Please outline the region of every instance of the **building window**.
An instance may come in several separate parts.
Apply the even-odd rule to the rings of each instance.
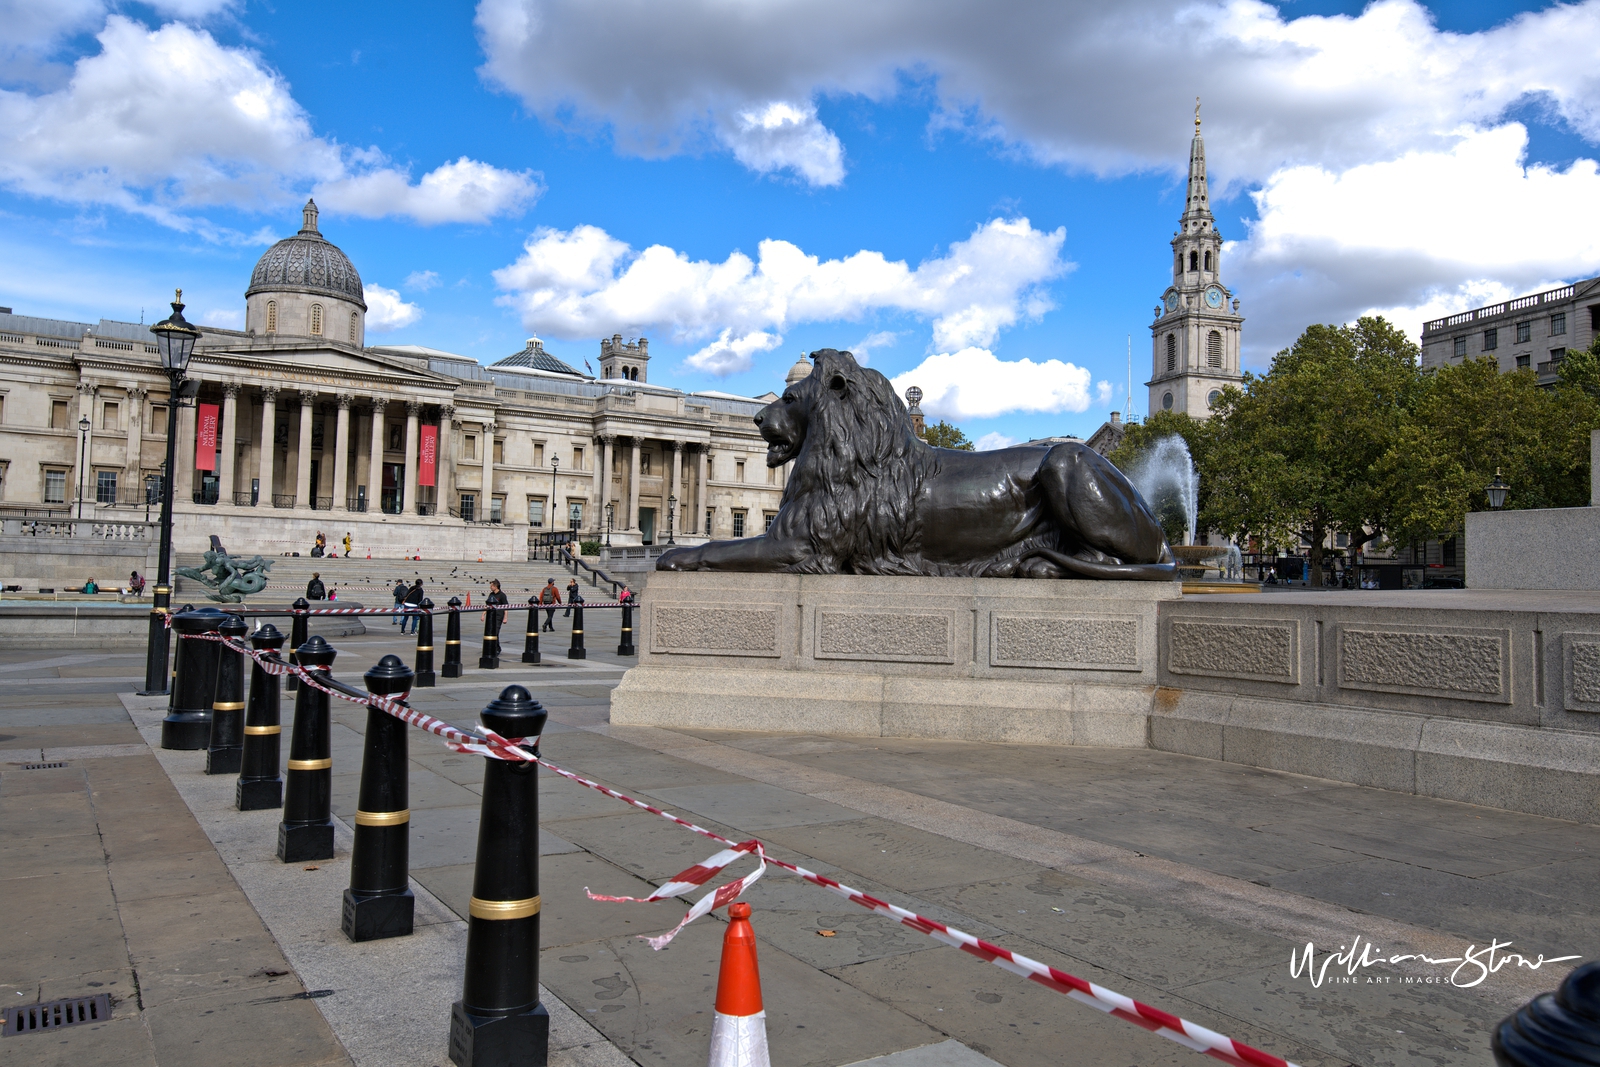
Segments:
[[[266,307],[266,333],[276,333],[278,328],[277,313],[277,305],[275,300],[268,300]]]
[[[776,517],[776,512],[770,511],[764,512],[764,521],[763,532],[770,531],[772,525]]]
[[[1220,332],[1214,330],[1209,332],[1207,342],[1207,358],[1208,366],[1219,369],[1223,364],[1223,342]]]
[[[534,443],[534,448],[533,467],[544,467],[544,444]]]
[[[4,404],[5,398],[4,394],[0,394],[0,424],[3,424],[4,420]]]
[[[742,510],[733,510],[733,532],[732,536],[735,538],[741,538],[745,536],[745,530],[746,512]]]
[[[705,512],[705,521],[704,532],[706,536],[711,536],[714,524],[714,509],[708,507]]]
[[[1483,333],[1483,342],[1482,347],[1485,352],[1496,350],[1498,346],[1498,328],[1486,329]]]
[[[102,408],[102,424],[101,429],[107,431],[116,431],[119,427],[120,408],[118,403],[106,402]]]
[[[358,338],[358,313],[352,312],[349,317],[349,334],[348,339],[353,344],[357,342]]]
[[[1530,367],[1531,363],[1531,358],[1529,354],[1516,355],[1516,365],[1518,369],[1526,369]]]
[[[574,447],[572,454],[572,470],[584,470],[585,451],[583,447]]]
[[[490,523],[503,523],[504,496],[493,496],[490,501],[489,516]]]
[[[51,400],[50,429],[67,429],[67,416],[68,402],[63,400]]]
[[[1176,344],[1175,335],[1168,334],[1166,340],[1166,369],[1168,373],[1174,372],[1176,368]]]
[[[1220,390],[1212,389],[1207,396],[1207,402],[1208,408],[1214,408],[1221,396]]]
[[[168,418],[168,408],[164,406],[153,406],[151,412],[150,431],[152,436],[165,436],[167,432]]]
[[[529,497],[527,502],[530,525],[534,527],[543,527],[544,521],[545,499],[541,497]]]
[[[310,312],[310,334],[313,336],[321,336],[323,331],[323,309],[321,304],[314,303],[311,307]]]
[[[775,485],[777,482],[778,469],[773,467],[767,467],[767,480],[769,485]]]
[[[1212,270],[1212,254],[1209,250],[1204,253],[1204,270],[1208,271],[1208,272]]]
[[[583,501],[571,500],[569,503],[569,529],[578,530],[582,528],[583,516]]]
[[[1550,316],[1550,336],[1556,336],[1564,335],[1567,331],[1566,314],[1564,313],[1555,313]]]
[[[1191,251],[1189,254],[1189,271],[1197,271],[1199,268],[1199,255],[1197,251]]]
[[[504,452],[504,439],[496,439],[493,444],[493,462],[497,465],[501,465],[505,463]]]
[[[1172,410],[1174,400],[1172,392],[1167,392],[1163,394],[1162,403],[1163,410]]]
[[[98,471],[96,475],[96,502],[100,504],[116,504],[117,485],[118,477],[116,471]]]
[[[46,470],[44,474],[44,493],[43,502],[47,504],[57,503],[64,504],[66,500],[67,471],[58,469],[56,470]]]
[[[475,460],[478,458],[477,453],[477,438],[473,435],[465,435],[463,441],[463,458],[469,460]]]
[[[1453,353],[1455,357],[1460,358],[1466,356],[1467,342],[1465,337],[1456,337],[1453,342]]]
[[[1517,343],[1528,343],[1531,339],[1531,322],[1525,322],[1516,323],[1515,330],[1515,334]]]
[[[460,496],[460,517],[467,522],[475,522],[476,494],[463,492]]]
[[[745,482],[746,463],[744,459],[736,460],[735,467],[735,481],[741,484]]]
[[[1564,358],[1567,352],[1566,347],[1558,347],[1549,350],[1550,362],[1553,364],[1559,364]]]

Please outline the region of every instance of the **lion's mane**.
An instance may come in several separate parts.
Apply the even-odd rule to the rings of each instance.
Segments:
[[[924,569],[917,560],[920,531],[914,504],[926,480],[938,472],[937,452],[916,436],[910,416],[884,374],[858,365],[850,353],[827,349],[813,353],[813,374],[792,388],[798,402],[806,405],[806,433],[769,535],[810,545],[810,555],[787,569],[801,573],[922,574]]]

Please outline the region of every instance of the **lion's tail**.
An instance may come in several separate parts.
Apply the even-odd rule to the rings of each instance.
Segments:
[[[1169,557],[1158,562],[1145,564],[1113,563],[1103,563],[1083,559],[1047,548],[1040,547],[1028,552],[1026,556],[1040,556],[1076,574],[1091,578],[1117,580],[1172,581],[1178,578],[1176,563],[1164,549],[1163,556]]]

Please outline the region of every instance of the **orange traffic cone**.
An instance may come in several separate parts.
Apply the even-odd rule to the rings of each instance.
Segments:
[[[749,920],[751,909],[748,903],[737,901],[729,906],[730,923],[725,934],[715,1004],[715,1016],[708,1067],[770,1067],[755,939]]]

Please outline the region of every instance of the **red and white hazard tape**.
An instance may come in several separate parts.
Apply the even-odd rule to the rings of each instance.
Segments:
[[[225,608],[220,609],[227,613],[243,616],[292,616],[297,615],[316,616],[377,615],[408,616],[423,614],[419,609],[370,608],[335,608],[296,610],[291,608],[281,609],[259,608]],[[602,602],[586,602],[575,604],[520,604],[461,606],[436,606],[431,613],[477,613],[491,610],[510,611],[523,611],[531,607],[543,610],[554,608],[566,609],[571,607],[594,608],[613,608],[637,605],[626,605],[620,601]],[[171,616],[170,612],[167,616],[169,627]]]

